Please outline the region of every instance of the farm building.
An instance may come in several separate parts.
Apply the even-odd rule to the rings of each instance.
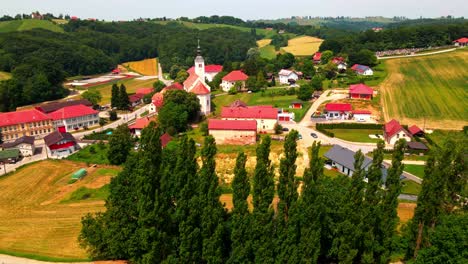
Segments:
[[[402,127],[399,122],[393,119],[392,120],[384,125],[384,135],[385,141],[389,144],[394,145],[398,140],[402,138],[409,142],[411,138],[411,134]]]
[[[53,156],[62,157],[67,156],[72,153],[77,149],[77,142],[75,138],[69,133],[65,133],[56,131],[44,137],[44,141],[46,146],[46,150],[49,156]]]
[[[255,144],[256,140],[257,126],[257,121],[253,120],[223,120],[209,119],[208,122],[208,126],[209,134],[213,136],[217,144],[227,144],[240,145]]]
[[[370,121],[371,117],[371,111],[365,110],[355,110],[352,112],[354,120],[358,121],[359,122],[365,122]]]
[[[222,72],[223,68],[223,66],[221,65],[205,65],[205,77],[210,83],[218,73]],[[195,68],[193,65],[187,72],[190,74],[194,74],[195,72]]]
[[[327,120],[330,119],[338,119],[342,120],[349,119],[350,115],[352,111],[352,107],[351,104],[345,103],[329,103],[325,105],[325,112]]]
[[[23,136],[32,136],[36,138],[42,138],[48,133],[53,132],[53,125],[51,117],[44,113],[36,109],[25,110],[12,112],[0,113],[0,131],[2,135],[4,141],[6,142],[15,140]]]
[[[285,122],[294,121],[295,116],[294,112],[290,112],[287,110],[281,109],[279,113],[278,114],[278,121],[281,122]]]
[[[91,127],[99,124],[99,116],[97,111],[89,107],[82,105],[75,105],[73,106],[68,106],[54,112],[48,114],[53,121],[54,127],[60,132],[67,132],[71,131]]]
[[[357,84],[355,85],[350,85],[349,93],[349,97],[352,99],[360,99],[371,100],[373,97],[373,93],[374,93],[373,89],[369,87],[364,84]]]
[[[36,107],[35,108],[40,111],[47,114],[61,109],[65,107],[77,105],[82,105],[90,107],[94,106],[93,105],[92,103],[85,99],[82,99],[78,100],[72,100],[60,102],[55,102],[43,104]]]
[[[428,152],[429,149],[424,143],[420,142],[407,142],[407,152],[412,153],[424,153]]]
[[[234,86],[236,82],[241,82],[242,84],[241,89],[245,88],[245,82],[247,81],[248,77],[246,74],[239,70],[236,70],[231,72],[222,78],[222,82],[220,86],[221,86],[223,91],[227,92]]]
[[[22,156],[30,156],[34,155],[35,149],[35,138],[31,136],[24,136],[20,138],[19,138],[12,142],[7,143],[3,143],[1,146],[3,150],[12,149],[18,149],[20,152]]]
[[[289,108],[298,109],[302,109],[303,107],[303,102],[301,101],[294,101],[290,104]]]
[[[299,78],[299,76],[295,71],[283,69],[279,71],[279,82],[282,84],[292,84],[296,82]]]
[[[21,157],[21,152],[17,149],[8,149],[6,150],[0,151],[0,163],[16,163]]]
[[[424,136],[424,131],[417,126],[415,125],[411,126],[408,130],[411,134],[412,136],[416,136],[420,137]]]
[[[156,118],[154,117],[142,117],[144,118],[140,118],[135,121],[135,124],[129,126],[129,128],[130,130],[133,135],[138,137],[141,136],[141,131],[148,126],[150,122],[155,121],[156,121]]]
[[[133,94],[128,96],[131,107],[135,107],[141,104],[143,100],[144,95],[142,94]]]
[[[86,169],[82,168],[77,171],[73,173],[71,179],[74,180],[78,180],[84,178],[87,174],[87,173]]]
[[[357,64],[355,64],[350,68],[354,71],[359,75],[369,76],[373,75],[373,71],[369,66]]]
[[[146,88],[139,88],[136,90],[136,94],[139,94],[146,95],[150,94],[154,92],[154,88],[150,87]]]
[[[463,47],[468,46],[468,38],[466,37],[464,37],[453,41],[454,45],[458,47]]]
[[[245,107],[223,107],[221,113],[221,118],[224,120],[255,120],[257,125],[257,131],[262,132],[273,131],[274,127],[277,122],[278,114],[278,109],[271,106],[247,106]]]
[[[316,52],[313,56],[313,58],[312,59],[315,64],[319,64],[321,63],[321,59],[322,53],[320,52]]]
[[[160,92],[156,93],[152,96],[152,100],[149,106],[149,113],[154,113],[158,111],[158,109],[162,107],[164,102],[164,93],[170,90],[183,90],[184,88],[182,84],[178,83],[175,83],[162,89]]]

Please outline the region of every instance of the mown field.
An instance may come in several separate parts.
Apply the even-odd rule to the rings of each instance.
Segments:
[[[1,72],[0,70],[0,81],[7,80],[11,78],[11,74],[7,72]]]
[[[288,41],[288,46],[281,49],[287,52],[291,53],[295,56],[310,56],[317,52],[323,40],[318,38],[307,36],[301,36],[299,37],[293,38]]]
[[[123,66],[131,70],[132,71],[148,76],[154,76],[158,75],[158,62],[156,58],[150,58],[152,59],[147,59],[139,61],[135,61],[123,63]]]
[[[0,177],[0,188],[2,192],[0,199],[0,252],[12,254],[27,254],[31,257],[36,258],[62,260],[83,260],[87,258],[84,250],[80,248],[77,239],[81,226],[80,221],[81,217],[90,212],[96,212],[104,209],[104,196],[111,178],[117,174],[120,168],[100,165],[96,168],[88,168],[88,175],[79,181],[69,185],[69,181],[72,173],[80,168],[87,168],[85,163],[67,161],[47,160],[29,165],[6,177]]]
[[[261,57],[267,59],[271,60],[272,59],[276,58],[277,52],[275,49],[276,48],[272,45],[267,45],[260,48],[259,47],[260,55]]]
[[[223,24],[215,24],[197,23],[182,21],[155,21],[155,23],[162,24],[166,24],[171,22],[173,23],[177,23],[182,24],[187,27],[196,29],[200,30],[204,30],[212,28],[226,27],[236,29],[245,32],[250,32],[252,28],[238,26]],[[259,34],[263,35],[267,38],[277,34],[277,32],[273,30],[259,29],[257,27],[256,31],[258,35]]]
[[[48,30],[56,32],[63,32],[63,30],[64,29],[50,21],[44,20],[24,19],[26,20],[18,20],[6,21],[0,22],[0,33],[10,32],[17,31],[21,31],[30,30],[35,28],[39,28]]]
[[[459,129],[468,124],[468,79],[466,71],[468,67],[468,49],[461,49],[453,52],[419,57],[392,59],[385,61],[388,77],[380,84],[385,121],[395,118],[404,124],[416,124],[427,128],[452,129]]]

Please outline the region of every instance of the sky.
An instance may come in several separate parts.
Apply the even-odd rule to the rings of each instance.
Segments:
[[[457,17],[463,16],[468,18],[468,5],[466,0],[181,0],[50,0],[2,0],[0,6],[0,15],[14,15],[20,13],[30,13],[37,10],[42,13],[65,14],[82,18],[92,18],[108,20],[132,20],[140,17],[147,18],[163,17],[176,18],[183,16],[191,18],[199,16],[224,15],[234,16],[247,20],[281,18],[285,18],[293,16],[349,16],[353,17],[376,16],[392,17],[397,16],[404,16],[409,18],[430,17],[437,17],[451,15]]]

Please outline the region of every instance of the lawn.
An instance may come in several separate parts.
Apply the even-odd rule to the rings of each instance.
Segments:
[[[282,50],[291,53],[295,56],[310,56],[312,55],[319,50],[319,48],[323,40],[318,38],[307,36],[301,36],[289,40],[288,42],[288,46],[287,47],[283,47]]]
[[[422,178],[424,177],[424,173],[425,165],[421,165],[405,164],[404,167],[404,171],[405,171],[414,175],[420,178]]]
[[[272,59],[276,58],[277,53],[274,46],[272,45],[267,45],[259,48],[260,54],[261,57],[267,59],[271,60]]]
[[[104,200],[87,200],[76,202],[60,203],[81,187],[89,189],[100,189],[107,184],[120,168],[108,166],[100,166],[96,168],[88,168],[85,164],[64,160],[46,160],[25,166],[9,176],[0,178],[0,188],[2,192],[0,199],[0,252],[16,255],[26,255],[31,258],[42,259],[59,258],[63,260],[86,260],[87,256],[85,251],[79,247],[77,239],[81,227],[80,220],[86,213],[104,210]],[[72,184],[68,184],[72,173],[81,168],[88,169],[88,175],[82,179]],[[102,171],[105,167],[113,170]]]
[[[0,22],[0,33],[19,31],[31,30],[35,28],[39,28],[48,30],[56,32],[64,32],[63,28],[57,25],[50,21],[46,20],[25,19],[23,20],[18,20],[6,21]]]
[[[11,78],[11,73],[5,72],[0,71],[0,81],[7,80]]]
[[[374,139],[369,137],[369,135],[382,134],[382,130],[374,129],[328,129],[326,130],[334,133],[336,138],[342,139],[348,141],[355,142],[374,143],[378,142],[378,139]]]
[[[401,193],[404,194],[417,195],[420,193],[421,189],[421,185],[412,181],[408,180],[404,180],[403,182],[402,180],[402,188]]]
[[[433,133],[429,134],[426,135],[426,137],[430,138],[436,145],[441,146],[443,145],[445,141],[449,138],[455,139],[456,138],[466,137],[466,136],[463,131],[459,131],[441,130],[434,130]]]
[[[128,62],[121,64],[125,67],[130,70],[146,76],[154,76],[158,75],[158,62],[156,58],[153,58],[149,59],[144,59],[146,60]]]
[[[108,144],[94,144],[88,146],[77,152],[68,157],[67,159],[72,161],[83,162],[91,164],[109,164],[107,157]]]
[[[441,54],[408,58],[391,59],[384,61],[389,75],[382,83],[380,88],[386,121],[394,118],[406,125],[416,124],[421,127],[447,129],[461,129],[468,121],[468,95],[466,71],[462,70],[468,68],[468,49],[460,49],[455,51]]]

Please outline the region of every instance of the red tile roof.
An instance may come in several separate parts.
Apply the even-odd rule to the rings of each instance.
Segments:
[[[321,57],[322,53],[320,52],[316,52],[313,57],[313,60],[316,61],[320,61],[321,59]]]
[[[145,95],[150,94],[154,91],[154,88],[140,88],[136,90],[136,94],[141,94]]]
[[[0,127],[8,126],[13,125],[25,123],[36,122],[50,120],[52,119],[47,115],[43,113],[36,109],[31,109],[29,110],[18,111],[14,112],[0,113]]]
[[[342,63],[346,60],[342,57],[335,57],[332,59],[332,63],[337,64]]]
[[[351,113],[356,114],[369,114],[370,116],[371,112],[372,111],[366,110],[355,110]]]
[[[399,122],[394,119],[391,120],[391,121],[385,124],[384,128],[387,139],[391,137],[403,129]]]
[[[352,108],[351,104],[345,103],[329,103],[325,105],[325,110],[328,111],[334,111],[347,112],[352,110]]]
[[[239,81],[245,81],[249,78],[248,77],[246,74],[239,70],[236,70],[231,72],[221,79],[224,81],[228,81],[232,82]]]
[[[82,105],[74,105],[76,106],[71,106],[65,107],[61,109],[48,114],[53,120],[59,120],[90,115],[94,114],[98,114],[98,111],[95,110],[89,107]]]
[[[133,125],[129,126],[129,129],[143,129],[148,126],[151,121],[156,121],[156,118],[154,117],[152,118],[148,117],[145,117],[137,119]]]
[[[164,134],[160,137],[161,145],[163,148],[167,146],[167,145],[172,139],[172,137],[167,133]]]
[[[192,89],[189,91],[191,92],[198,95],[205,95],[210,93],[210,91],[202,82],[198,82],[198,84]]]
[[[163,95],[160,91],[159,93],[155,93],[152,97],[152,103],[157,107],[162,107],[163,105],[164,100]]]
[[[218,73],[222,71],[224,66],[220,65],[210,64],[212,65],[205,65],[205,72],[210,73]],[[187,72],[190,74],[196,72],[194,71],[195,67],[193,65]]]
[[[177,82],[172,84],[171,85],[166,87],[163,89],[164,91],[171,90],[183,90],[184,86],[180,83]]]
[[[223,107],[221,113],[221,118],[242,118],[263,119],[277,119],[278,111],[276,108],[270,107],[263,107],[253,106],[251,107]]]
[[[257,127],[257,122],[254,120],[225,120],[209,119],[208,122],[208,129],[211,130],[239,130],[256,131]]]
[[[465,37],[458,39],[453,41],[453,42],[462,43],[468,43],[468,38],[466,37]]]
[[[373,95],[373,89],[369,87],[364,84],[357,84],[355,85],[351,85],[349,91],[350,94],[358,94]]]
[[[129,100],[132,104],[133,103],[140,101],[144,96],[144,94],[134,94],[129,96]]]
[[[187,89],[188,89],[199,79],[198,75],[197,75],[193,73],[194,74],[190,74],[188,78],[184,81],[183,86],[184,87]]]
[[[413,136],[417,134],[422,132],[423,134],[423,130],[418,127],[419,126],[414,125],[412,126],[408,129],[409,131]]]

